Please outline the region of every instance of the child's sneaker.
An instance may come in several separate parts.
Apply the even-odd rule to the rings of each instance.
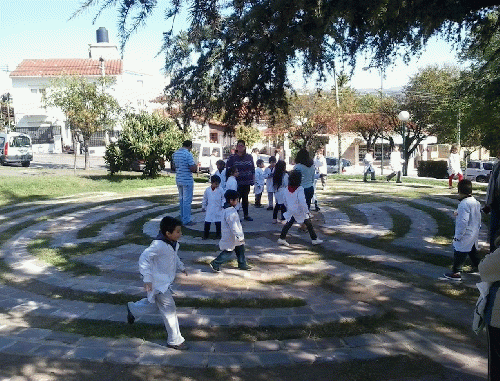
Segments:
[[[449,272],[451,273],[445,273],[444,276],[447,279],[455,281],[461,281],[462,279],[461,274],[459,273],[455,273]]]
[[[247,264],[244,264],[246,265],[242,265],[241,267],[237,267],[241,270],[249,270],[253,268]]]
[[[220,273],[220,267],[216,265],[212,262],[210,262],[209,265],[210,267],[213,271],[218,273],[219,271]]]
[[[277,241],[278,244],[285,246],[287,246],[287,247],[291,245],[284,239],[279,238]]]
[[[312,240],[312,244],[314,245],[318,245],[324,242],[322,241],[324,240],[318,239],[314,239],[316,240]]]
[[[275,208],[272,206],[268,206],[266,210],[272,210]]]
[[[272,222],[273,224],[277,224],[278,220],[277,219],[273,219]]]

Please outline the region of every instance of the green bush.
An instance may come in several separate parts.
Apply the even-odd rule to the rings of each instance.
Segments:
[[[447,166],[447,161],[441,161],[420,161],[417,169],[419,177],[428,177],[440,179],[446,178],[448,177]]]

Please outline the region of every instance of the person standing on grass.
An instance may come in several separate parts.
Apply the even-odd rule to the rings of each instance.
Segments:
[[[489,234],[490,252],[492,252],[498,247],[495,243],[495,238],[499,235],[500,219],[500,147],[497,151],[498,162],[493,167],[488,184],[485,205],[483,208],[483,212],[487,214],[491,212],[489,230]]]
[[[178,240],[182,237],[181,222],[174,218],[167,216],[160,221],[160,231],[149,247],[143,251],[139,259],[139,270],[142,276],[147,296],[139,301],[127,303],[127,320],[129,324],[133,324],[137,316],[154,314],[159,312],[162,316],[167,333],[167,346],[177,350],[185,350],[189,348],[180,332],[175,303],[172,295],[171,286],[175,279],[177,272],[182,272],[187,276],[186,268],[178,256],[179,245]]]
[[[220,177],[214,174],[211,178],[211,185],[205,189],[202,201],[202,211],[206,212],[205,216],[204,231],[203,239],[208,239],[210,230],[211,223],[214,222],[216,229],[216,239],[221,239],[221,222],[222,210],[224,202],[224,191],[220,187]]]
[[[458,152],[458,146],[453,144],[450,150],[450,154],[448,160],[448,166],[449,184],[449,188],[452,189],[452,181],[456,174],[457,177],[458,176],[459,183],[463,178],[463,176],[461,168],[460,160],[460,156]]]
[[[248,197],[250,192],[250,188],[254,183],[255,168],[252,155],[246,153],[245,140],[238,140],[235,153],[228,158],[226,165],[227,168],[235,166],[238,171],[237,181],[238,187],[238,192],[241,198],[241,204],[243,211],[245,221],[254,221],[249,215],[249,204]]]
[[[287,221],[281,232],[280,237],[277,242],[282,245],[289,246],[289,244],[286,240],[286,236],[289,230],[294,223],[305,224],[310,235],[313,245],[321,244],[323,241],[318,238],[315,232],[310,219],[309,209],[306,203],[304,188],[300,185],[302,176],[300,172],[296,170],[292,170],[289,175],[289,179],[287,188],[284,193],[284,197],[286,209],[284,216]]]
[[[367,153],[365,154],[363,162],[364,162],[364,172],[363,181],[367,183],[367,177],[369,173],[371,175],[371,179],[372,181],[376,180],[375,175],[375,170],[373,166],[374,160],[374,151],[373,149],[369,149]]]
[[[322,189],[325,190],[326,189],[327,169],[327,163],[323,153],[323,148],[322,148],[318,150],[314,159],[314,163],[316,170],[316,171],[319,175],[320,181],[321,179]]]
[[[182,224],[186,226],[191,226],[196,223],[192,220],[191,211],[191,207],[193,196],[193,190],[194,186],[193,173],[196,173],[198,168],[191,153],[192,143],[189,139],[183,142],[182,147],[173,154],[172,159],[174,163],[176,171],[176,180],[179,196],[179,200],[180,216]]]
[[[267,210],[273,210],[274,195],[273,176],[276,163],[277,162],[275,157],[270,155],[269,160],[269,165],[264,171],[264,177],[266,180],[266,186],[268,197],[268,206]]]
[[[481,223],[480,203],[472,196],[472,183],[468,180],[461,180],[458,184],[458,192],[460,201],[456,213],[455,232],[453,240],[454,258],[452,272],[444,274],[444,277],[450,280],[459,281],[462,279],[461,274],[462,267],[468,255],[472,263],[473,268],[477,268],[479,264],[480,260],[477,254],[478,240]]]
[[[500,247],[486,256],[480,263],[478,267],[482,282],[491,282],[488,294],[484,313],[488,342],[488,380],[493,381],[500,380]],[[497,248],[500,243],[500,235],[496,241]]]
[[[250,270],[251,268],[246,262],[244,240],[244,234],[236,208],[238,204],[240,196],[238,192],[233,190],[227,190],[225,194],[225,200],[226,200],[222,216],[221,229],[222,236],[219,245],[221,252],[209,265],[213,271],[220,272],[221,265],[229,260],[234,250],[237,258],[239,270]]]
[[[396,182],[397,183],[401,183],[402,165],[404,161],[401,156],[398,146],[394,146],[394,147],[390,155],[390,164],[392,171],[392,173],[387,176],[386,180],[389,181],[395,176],[397,175]]]

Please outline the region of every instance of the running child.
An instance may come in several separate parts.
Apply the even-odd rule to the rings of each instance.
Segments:
[[[301,172],[294,170],[289,173],[288,185],[284,193],[284,203],[286,207],[286,212],[283,214],[287,221],[283,228],[279,238],[277,242],[282,245],[289,246],[289,244],[286,240],[286,236],[292,225],[296,222],[300,224],[304,223],[306,226],[311,238],[313,245],[321,244],[323,241],[317,237],[311,222],[309,213],[309,209],[307,205],[303,187],[301,185]]]
[[[222,215],[221,228],[222,236],[218,247],[223,251],[209,264],[213,271],[219,272],[221,265],[229,260],[234,250],[237,258],[239,270],[250,270],[251,268],[246,262],[245,255],[244,234],[236,207],[239,202],[239,193],[234,190],[227,190],[225,194],[225,199],[226,201]]]
[[[175,279],[177,271],[181,271],[187,276],[186,268],[178,256],[179,243],[177,241],[182,237],[181,222],[173,217],[165,216],[160,223],[160,231],[149,247],[143,251],[139,259],[139,270],[142,276],[147,296],[139,301],[127,303],[127,320],[129,324],[133,324],[137,316],[161,313],[167,333],[167,347],[179,350],[187,350],[188,346],[180,332],[174,299],[172,295],[171,286]]]
[[[221,222],[222,210],[224,202],[224,191],[220,187],[220,177],[214,174],[211,178],[211,186],[207,187],[204,193],[202,203],[202,211],[206,211],[205,218],[203,239],[208,239],[210,230],[211,223],[214,222],[216,229],[216,239],[221,239]]]

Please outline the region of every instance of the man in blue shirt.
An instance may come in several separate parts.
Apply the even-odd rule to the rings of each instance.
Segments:
[[[183,225],[187,226],[191,226],[195,224],[191,217],[191,206],[193,195],[194,182],[192,173],[197,172],[197,166],[191,153],[192,143],[189,139],[183,142],[183,146],[173,154],[172,159],[176,169],[176,182],[178,189],[179,196],[180,218]]]

